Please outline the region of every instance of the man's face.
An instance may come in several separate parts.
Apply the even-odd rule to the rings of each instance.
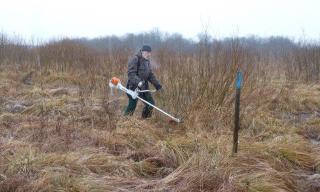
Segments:
[[[151,52],[143,51],[142,50],[142,55],[144,58],[149,60],[151,57]]]

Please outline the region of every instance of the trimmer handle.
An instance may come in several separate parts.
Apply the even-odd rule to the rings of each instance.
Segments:
[[[136,92],[141,93],[149,92],[152,93],[156,92],[158,90],[141,90],[137,88],[136,91]]]

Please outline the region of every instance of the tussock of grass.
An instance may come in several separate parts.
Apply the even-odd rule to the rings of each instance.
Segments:
[[[87,168],[92,172],[98,174],[102,174],[106,173],[109,175],[113,176],[113,175],[125,177],[131,176],[134,174],[133,173],[125,161],[128,161],[124,158],[118,157],[106,155],[107,154],[96,154],[91,156],[84,161],[83,160],[83,165]]]
[[[42,100],[28,108],[23,111],[23,114],[40,116],[40,115],[44,116],[45,115],[52,115],[56,114],[59,115],[63,115],[67,116],[69,112],[66,108],[66,99],[64,98],[60,98],[62,99],[50,99]]]
[[[69,84],[78,85],[80,80],[73,75],[68,73],[61,73],[50,72],[50,75],[49,75],[44,78],[44,82],[49,83],[57,83],[57,82],[61,84]]]
[[[18,117],[19,119],[18,115],[14,115],[10,113],[2,113],[0,116],[0,122],[1,126],[7,127],[11,127],[18,122]]]
[[[20,91],[19,98],[21,98],[23,100],[35,100],[39,99],[46,98],[50,97],[50,95],[47,90],[46,90],[42,88],[37,86],[34,86],[30,89],[26,89],[22,91]]]
[[[29,184],[29,188],[30,188],[36,191],[63,191],[78,192],[82,191],[81,187],[80,187],[78,179],[73,175],[65,172],[66,171],[60,170],[49,170],[43,172],[41,177]]]
[[[186,162],[182,164],[169,175],[160,181],[160,186],[163,186],[168,189],[183,191],[217,191],[221,190],[230,191],[241,191],[241,188],[235,186],[232,180],[228,179],[228,175],[226,175],[220,167],[220,163],[222,159],[217,155],[208,153],[206,149],[200,149],[200,151],[192,155]]]

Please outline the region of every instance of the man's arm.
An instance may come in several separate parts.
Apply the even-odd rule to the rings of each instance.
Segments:
[[[155,76],[153,72],[151,71],[149,76],[148,79],[155,87],[158,91],[160,88],[161,90],[162,86]]]
[[[137,56],[136,55],[133,59],[128,62],[128,80],[136,87],[141,80],[138,76],[137,74],[137,70],[139,69],[137,69],[138,65],[137,67],[139,61],[137,60],[139,60]]]

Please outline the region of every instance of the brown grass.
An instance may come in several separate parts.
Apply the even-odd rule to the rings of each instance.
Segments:
[[[125,83],[126,61],[133,50],[117,49],[101,53],[69,40],[38,46],[39,52],[29,48],[30,54],[19,66],[19,59],[1,60],[0,87],[0,191],[220,191],[319,191],[320,152],[319,147],[319,102],[320,88],[318,84],[287,80],[295,78],[286,74],[285,67],[278,68],[279,74],[273,74],[274,65],[263,62],[255,52],[242,44],[240,40],[235,38],[227,45],[217,42],[212,45],[208,39],[204,39],[197,44],[194,53],[173,52],[160,47],[153,56],[160,63],[155,72],[164,86],[164,92],[154,94],[157,105],[178,116],[183,118],[184,122],[178,125],[167,123],[167,119],[156,112],[152,119],[142,120],[139,116],[141,105],[133,117],[124,117],[120,114],[127,101],[126,95],[110,94],[107,84],[111,76],[119,76]],[[234,103],[234,81],[235,73],[239,68],[244,72],[245,81],[241,98],[241,124],[239,153],[231,156]],[[24,109],[18,112],[9,111],[7,106],[22,105]],[[19,47],[12,54],[18,54],[24,48]]]

